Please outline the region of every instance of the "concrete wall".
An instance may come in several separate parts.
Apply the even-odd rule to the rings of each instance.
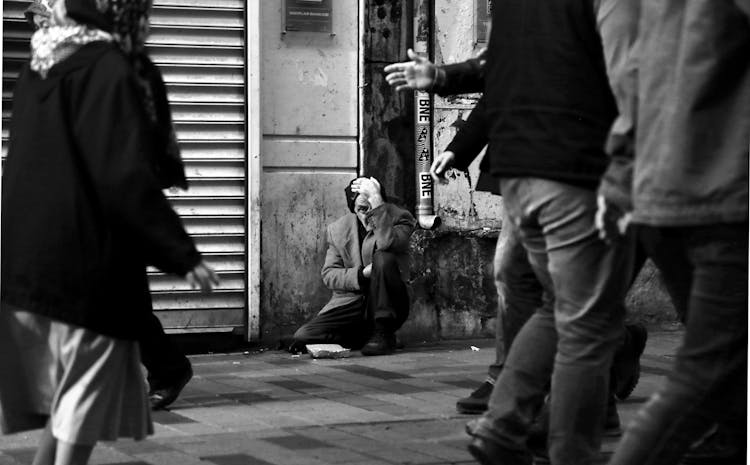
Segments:
[[[261,184],[261,340],[268,343],[292,333],[301,322],[320,309],[330,295],[321,282],[320,270],[325,254],[325,226],[347,211],[343,189],[357,171],[358,155],[358,54],[360,38],[358,23],[358,1],[333,2],[333,36],[325,33],[291,32],[281,35],[281,1],[261,0],[262,29],[261,69],[262,120],[263,141],[261,154],[263,165]]]

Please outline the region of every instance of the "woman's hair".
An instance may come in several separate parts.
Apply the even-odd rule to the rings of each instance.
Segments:
[[[67,15],[76,22],[111,33],[115,41],[131,63],[136,76],[142,98],[142,107],[154,131],[155,151],[154,170],[162,188],[174,186],[186,189],[187,185],[173,124],[165,86],[161,72],[148,56],[145,49],[152,0],[65,0]]]
[[[116,41],[126,54],[130,56],[143,52],[146,36],[148,32],[148,21],[152,0],[65,0],[67,15],[78,23],[90,26],[113,34]]]
[[[358,177],[351,180],[345,189],[346,200],[348,209],[353,213],[355,209],[355,203],[356,199],[360,194],[352,191],[352,185],[356,180],[362,177]],[[381,183],[380,190],[380,194],[384,201],[386,201],[386,194],[384,188]]]

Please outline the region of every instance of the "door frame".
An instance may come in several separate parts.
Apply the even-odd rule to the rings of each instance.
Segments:
[[[261,161],[261,149],[262,143],[261,120],[261,11],[260,1],[246,2],[246,40],[245,44],[246,84],[245,114],[246,130],[246,217],[247,301],[246,306],[247,316],[246,341],[258,341],[260,337],[260,304],[261,242],[260,226],[261,210],[260,185],[262,168]]]

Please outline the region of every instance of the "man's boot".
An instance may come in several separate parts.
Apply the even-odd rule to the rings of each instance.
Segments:
[[[362,355],[368,356],[387,355],[392,354],[396,349],[397,343],[395,333],[382,326],[377,326],[370,340],[362,347],[361,351]]]

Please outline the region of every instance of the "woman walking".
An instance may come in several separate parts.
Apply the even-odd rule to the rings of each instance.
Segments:
[[[206,292],[217,282],[214,272],[207,267],[160,189],[153,161],[160,159],[158,125],[154,124],[155,101],[138,63],[148,25],[149,0],[53,0],[50,27],[40,29],[32,38],[32,63],[23,70],[15,90],[8,154],[3,176],[2,211],[2,306],[0,310],[0,424],[4,433],[45,428],[33,465],[86,464],[96,441],[128,437],[140,439],[153,432],[145,386],[139,364],[138,335],[152,311],[146,271],[147,264],[183,276]]]

